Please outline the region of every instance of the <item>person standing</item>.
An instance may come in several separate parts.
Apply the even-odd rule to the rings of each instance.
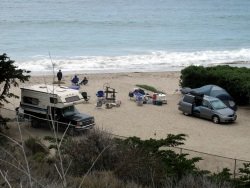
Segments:
[[[62,73],[60,69],[57,74],[58,82],[59,87],[60,85],[60,84],[62,77]]]

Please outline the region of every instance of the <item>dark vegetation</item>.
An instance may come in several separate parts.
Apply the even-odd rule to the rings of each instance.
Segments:
[[[157,90],[155,87],[143,84],[136,84],[137,87],[150,91],[156,93],[164,93],[164,92]]]
[[[10,87],[12,86],[17,87],[18,85],[18,81],[20,82],[24,82],[29,80],[30,77],[31,76],[26,74],[31,72],[21,69],[17,69],[17,68],[14,64],[15,61],[11,60],[10,59],[7,55],[7,54],[3,53],[5,54],[0,55],[0,83],[2,86],[0,90],[0,105],[2,105],[2,101],[7,103],[10,102],[6,99],[8,98],[15,97],[13,98],[18,98],[18,96],[11,92],[9,92]]]
[[[174,135],[170,134],[164,139],[157,140],[153,139],[146,140],[142,140],[136,137],[130,137],[126,139],[113,138],[107,133],[97,130],[93,130],[80,137],[73,138],[69,137],[63,141],[60,150],[62,160],[60,160],[59,151],[54,149],[55,154],[48,153],[49,147],[45,147],[39,139],[35,138],[30,138],[25,141],[25,151],[30,164],[31,173],[34,187],[77,187],[100,188],[105,187],[114,188],[118,187],[125,188],[135,188],[139,187],[143,188],[192,187],[196,188],[205,187],[249,187],[250,177],[250,164],[245,164],[244,168],[240,169],[241,175],[240,177],[233,179],[229,170],[225,168],[222,172],[216,173],[212,173],[198,169],[195,164],[202,158],[191,158],[186,154],[175,153],[170,147],[182,145],[186,136],[183,134]],[[22,181],[22,187],[29,187],[27,175],[23,172],[25,168],[24,157],[20,151],[20,148],[9,142],[5,141],[5,145],[1,145],[0,160],[0,168],[2,172],[7,172],[8,180],[13,187],[18,187]],[[67,172],[66,174],[67,184],[63,186],[60,176],[56,168],[54,168],[62,162]],[[55,140],[51,137],[44,138],[54,144]],[[0,184],[6,185],[4,179],[0,176]],[[21,167],[19,171],[17,167]]]
[[[250,103],[250,68],[245,68],[231,67],[226,65],[224,66],[207,67],[199,66],[190,66],[186,68],[181,71],[180,86],[185,87],[195,88],[200,87],[204,85],[211,84],[217,85],[227,90],[234,99],[237,104],[242,105],[246,105]]]

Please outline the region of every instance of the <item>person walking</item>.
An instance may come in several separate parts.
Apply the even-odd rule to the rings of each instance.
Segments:
[[[59,87],[60,85],[60,84],[62,77],[62,73],[60,69],[57,74],[58,82]]]

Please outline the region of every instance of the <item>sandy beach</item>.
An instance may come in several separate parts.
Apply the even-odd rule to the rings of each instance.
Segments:
[[[86,75],[90,82],[86,86],[81,86],[81,91],[86,91],[90,97],[90,102],[77,105],[78,111],[95,116],[96,126],[117,135],[128,137],[133,136],[141,137],[142,139],[155,138],[164,138],[168,134],[176,134],[183,133],[188,135],[187,139],[183,147],[189,149],[227,157],[245,160],[250,160],[250,139],[249,135],[250,129],[250,107],[239,107],[237,112],[238,118],[235,123],[229,124],[214,124],[210,121],[188,116],[184,116],[178,109],[177,103],[181,98],[181,94],[176,90],[179,90],[179,82],[180,72],[162,72],[154,73],[129,73],[95,74],[78,74],[81,79]],[[166,93],[168,102],[166,105],[158,106],[150,104],[145,104],[142,106],[137,106],[135,102],[129,99],[128,92],[135,88],[137,84],[146,84],[154,87]],[[96,92],[101,89],[106,84],[108,84],[117,91],[117,100],[121,100],[121,106],[110,109],[103,108],[96,108]],[[53,80],[53,76],[32,76],[29,82],[23,85],[30,85],[42,83],[52,84]],[[12,109],[19,104],[19,100],[11,99],[11,104],[4,106]],[[63,77],[64,85],[69,86],[72,75],[67,75]],[[34,129],[31,133],[39,135],[40,129]],[[20,88],[14,88],[15,94],[20,94]],[[16,131],[13,127],[12,131]]]

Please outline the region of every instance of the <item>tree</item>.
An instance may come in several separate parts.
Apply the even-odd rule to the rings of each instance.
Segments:
[[[13,97],[15,98],[19,98],[18,96],[13,93],[12,93],[9,91],[11,86],[17,87],[19,86],[18,81],[24,83],[24,82],[29,80],[30,76],[30,75],[27,74],[31,72],[23,69],[17,69],[17,65],[16,67],[14,64],[15,61],[11,60],[10,59],[7,55],[8,54],[2,53],[4,54],[0,55],[0,73],[1,71],[0,78],[0,105],[3,105],[2,102],[3,101],[7,103],[9,103],[10,102],[6,99],[9,98]]]

